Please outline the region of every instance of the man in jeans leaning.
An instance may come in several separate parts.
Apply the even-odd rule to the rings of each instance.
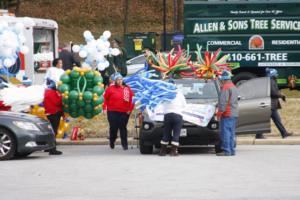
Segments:
[[[231,72],[224,70],[221,75],[220,80],[222,85],[219,99],[218,104],[218,111],[217,115],[220,120],[220,125],[221,147],[222,152],[217,152],[217,156],[235,156],[235,131],[238,114],[238,93],[237,89],[231,80]]]

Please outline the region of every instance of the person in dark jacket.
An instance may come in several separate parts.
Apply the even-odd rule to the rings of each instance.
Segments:
[[[292,135],[292,133],[288,133],[283,124],[282,123],[281,118],[279,114],[278,109],[281,109],[281,105],[279,99],[282,99],[285,103],[286,99],[286,96],[280,93],[277,83],[276,78],[277,80],[278,73],[276,69],[271,68],[267,68],[266,70],[266,74],[269,78],[270,76],[271,94],[271,118],[275,124],[279,131],[283,139],[284,138],[285,138]],[[256,134],[256,138],[259,139],[264,139],[264,138],[263,134]]]
[[[116,70],[124,77],[127,75],[127,67],[126,63],[127,57],[127,53],[124,47],[121,47],[122,42],[121,41],[119,38],[114,38],[112,41],[112,48],[118,48],[120,50],[120,54],[112,57],[113,59],[113,63]]]
[[[54,80],[48,79],[47,82],[48,90],[47,88],[44,94],[44,102],[45,112],[48,119],[56,136],[58,131],[60,120],[63,115],[62,104],[62,98],[60,94],[56,89],[56,84]],[[54,148],[49,150],[49,154],[52,155],[60,155],[63,153],[62,152],[57,150],[55,146]]]
[[[231,78],[231,72],[224,70],[220,78],[219,78],[222,84],[218,104],[218,111],[217,115],[220,121],[221,151],[222,152],[217,152],[217,156],[235,156],[235,131],[238,115],[238,91],[234,84],[232,83]]]
[[[65,71],[69,69],[72,70],[74,65],[78,67],[81,67],[81,64],[80,63],[75,56],[70,50],[69,45],[66,45],[59,53],[59,57],[63,62],[63,68]]]
[[[112,78],[114,82],[107,88],[104,94],[104,102],[105,106],[103,106],[107,111],[107,115],[109,124],[110,144],[110,149],[114,149],[115,145],[115,141],[117,138],[117,133],[119,129],[120,131],[121,143],[124,150],[128,150],[127,133],[127,126],[130,115],[135,105],[132,103],[133,93],[130,87],[123,84],[123,78],[120,73],[115,73]]]

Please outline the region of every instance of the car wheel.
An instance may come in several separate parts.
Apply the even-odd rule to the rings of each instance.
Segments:
[[[149,146],[150,145],[144,145],[144,143],[142,139],[139,140],[139,145],[140,153],[143,154],[152,154],[153,152],[153,145]]]
[[[5,160],[10,159],[15,155],[16,147],[16,142],[14,138],[12,133],[5,129],[1,129],[0,127],[0,160]]]
[[[239,73],[233,77],[232,81],[233,79],[233,81],[236,85],[237,86],[241,85],[243,83],[248,80],[253,79],[251,78],[255,78],[258,77],[254,74],[249,72],[242,72],[240,73]]]

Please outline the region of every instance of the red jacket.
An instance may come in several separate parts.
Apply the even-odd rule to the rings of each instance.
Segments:
[[[106,90],[104,94],[104,100],[103,109],[108,111],[125,112],[130,112],[133,110],[134,106],[133,102],[132,104],[132,99],[134,94],[130,88],[129,86],[122,86],[110,85]]]
[[[44,94],[44,103],[45,111],[46,115],[56,114],[58,112],[62,112],[62,99],[61,95],[58,91],[50,89],[46,89],[45,93]]]

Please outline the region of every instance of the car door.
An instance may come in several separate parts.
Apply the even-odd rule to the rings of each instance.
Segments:
[[[266,77],[251,79],[238,86],[239,96],[239,115],[236,133],[238,134],[259,133],[263,133],[270,132],[270,120],[271,110],[270,87],[270,78]]]

